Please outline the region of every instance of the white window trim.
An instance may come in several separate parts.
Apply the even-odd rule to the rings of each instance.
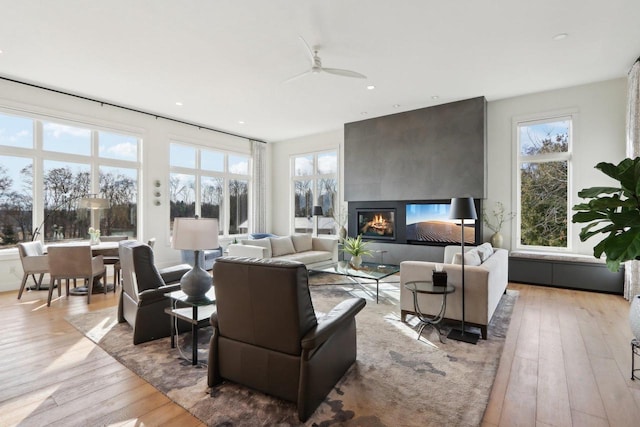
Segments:
[[[174,137],[170,140],[168,157],[169,161],[169,175],[176,173],[195,176],[195,215],[201,215],[201,177],[223,178],[223,192],[224,210],[223,215],[224,223],[219,224],[220,230],[221,231],[220,238],[228,239],[241,236],[244,234],[229,234],[230,224],[229,180],[234,179],[247,180],[248,184],[248,229],[251,234],[253,221],[250,214],[252,211],[252,200],[251,193],[253,190],[253,177],[251,173],[253,159],[250,154],[238,151],[232,151],[199,143],[191,142],[187,139],[179,139]],[[196,161],[195,168],[176,166],[171,165],[170,151],[173,144],[195,149],[196,151]],[[201,169],[201,150],[220,152],[224,155],[223,166],[223,171],[216,171],[205,169]],[[231,173],[228,169],[229,168],[229,156],[236,156],[247,157],[249,161],[248,169],[249,173],[247,175]],[[169,235],[167,241],[170,241],[170,230],[168,230]]]
[[[572,213],[571,209],[574,204],[573,189],[573,146],[578,137],[579,112],[577,108],[568,108],[566,109],[555,110],[529,115],[513,116],[512,121],[512,184],[512,203],[511,210],[516,213],[512,226],[512,238],[511,247],[516,250],[522,250],[559,253],[568,253],[572,251],[573,231],[571,224]],[[520,165],[526,157],[527,162],[567,161],[567,244],[566,248],[526,245],[521,245],[521,218],[519,208],[521,204],[521,180]],[[518,129],[520,125],[528,124],[532,125],[569,118],[571,124],[568,151],[564,153],[552,153],[530,156],[522,156],[520,152],[520,145]]]
[[[79,163],[89,165],[91,173],[91,193],[99,193],[99,166],[119,167],[137,170],[136,220],[136,235],[140,237],[142,228],[141,197],[142,146],[143,142],[141,129],[116,125],[81,117],[67,116],[53,112],[35,112],[25,108],[13,108],[9,106],[0,106],[0,114],[33,120],[34,127],[33,132],[34,144],[32,148],[15,147],[0,145],[0,155],[7,156],[24,157],[32,159],[33,167],[32,209],[33,213],[32,223],[34,228],[44,221],[44,189],[43,172],[44,162],[49,160],[70,163]],[[88,156],[52,151],[43,149],[43,122],[53,122],[74,127],[80,127],[90,130],[91,146],[91,152]],[[137,141],[137,161],[123,160],[98,157],[98,135],[99,131],[134,137]],[[5,252],[18,254],[15,248],[7,249],[0,249],[0,253]]]
[[[295,234],[295,181],[312,181],[313,205],[315,205],[319,192],[318,184],[320,179],[332,179],[336,180],[337,188],[336,205],[332,208],[339,213],[341,196],[341,187],[339,178],[340,164],[340,149],[337,147],[323,150],[301,153],[291,154],[289,159],[290,167],[290,191],[289,224],[290,234]],[[324,154],[330,154],[336,154],[336,172],[329,174],[318,174],[318,157]],[[295,159],[299,157],[304,157],[307,156],[313,156],[313,175],[295,176]],[[316,222],[312,220],[312,234],[317,235]]]

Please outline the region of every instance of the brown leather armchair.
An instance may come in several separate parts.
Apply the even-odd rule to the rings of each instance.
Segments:
[[[118,309],[118,323],[128,322],[133,328],[133,345],[165,337],[170,336],[170,318],[163,310],[170,306],[170,301],[164,294],[180,289],[179,281],[183,274],[190,270],[191,266],[184,264],[159,270],[155,267],[153,251],[147,244],[133,240],[124,240],[119,243],[119,255],[122,271],[122,287]],[[182,331],[189,330],[189,325],[180,321],[178,329]]]
[[[212,315],[213,334],[210,344],[208,371],[208,384],[211,388],[224,380],[230,380],[297,404],[299,419],[305,422],[356,359],[356,334],[355,315],[366,305],[363,298],[353,298],[345,300],[324,316],[316,318],[308,286],[308,273],[304,264],[287,261],[231,257],[222,257],[213,265],[217,312]]]

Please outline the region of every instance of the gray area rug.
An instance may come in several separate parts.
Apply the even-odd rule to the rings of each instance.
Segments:
[[[426,328],[421,339],[417,341],[416,322],[410,318],[408,325],[400,321],[398,276],[391,277],[388,282],[380,284],[380,304],[375,304],[375,283],[363,286],[352,284],[337,276],[319,274],[310,276],[313,303],[317,311],[326,312],[343,299],[354,296],[367,298],[367,306],[356,316],[358,353],[356,362],[305,424],[309,426],[477,426],[481,423],[498,366],[517,292],[511,291],[504,295],[490,325],[488,339],[472,345],[450,340],[444,344],[439,343],[437,332],[430,328]],[[224,383],[209,393],[206,366],[193,366],[180,355],[191,356],[191,334],[180,335],[179,349],[171,349],[169,338],[133,346],[130,326],[116,323],[116,307],[94,312],[68,317],[68,321],[119,361],[209,426],[300,425],[294,405],[232,383]],[[206,363],[211,327],[201,329],[199,336],[199,360]]]

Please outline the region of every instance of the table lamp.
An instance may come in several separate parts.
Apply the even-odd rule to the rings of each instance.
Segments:
[[[460,330],[452,329],[448,335],[448,338],[473,344],[477,344],[480,335],[471,332],[465,331],[465,285],[464,256],[465,252],[464,248],[465,242],[464,234],[465,228],[465,219],[477,219],[477,215],[473,198],[469,197],[451,198],[450,219],[461,219],[461,266],[462,280],[461,284],[462,292],[462,321]]]
[[[206,218],[186,218],[180,217],[174,219],[172,242],[172,248],[182,250],[193,250],[195,253],[195,259],[194,264],[191,270],[184,274],[180,281],[182,291],[191,299],[193,300],[202,298],[212,286],[213,282],[212,276],[207,273],[200,265],[200,251],[208,249],[214,249],[218,247],[218,220]]]

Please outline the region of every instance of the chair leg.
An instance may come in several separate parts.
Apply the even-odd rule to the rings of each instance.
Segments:
[[[87,304],[90,304],[92,292],[93,290],[93,277],[92,277],[87,280],[86,278],[85,281],[86,283],[88,280],[87,287],[88,291],[87,296]]]
[[[42,281],[43,281],[44,273],[41,273],[39,277],[36,289],[39,290],[41,289]]]
[[[48,293],[47,306],[50,307],[53,293],[54,286],[55,288],[56,279],[52,277],[51,280],[51,285],[49,288]],[[58,287],[58,289],[59,289],[61,285],[61,280]]]
[[[26,285],[26,282],[28,278],[28,274],[24,273],[23,277],[19,291],[18,298],[19,300],[21,297],[23,292]]]

